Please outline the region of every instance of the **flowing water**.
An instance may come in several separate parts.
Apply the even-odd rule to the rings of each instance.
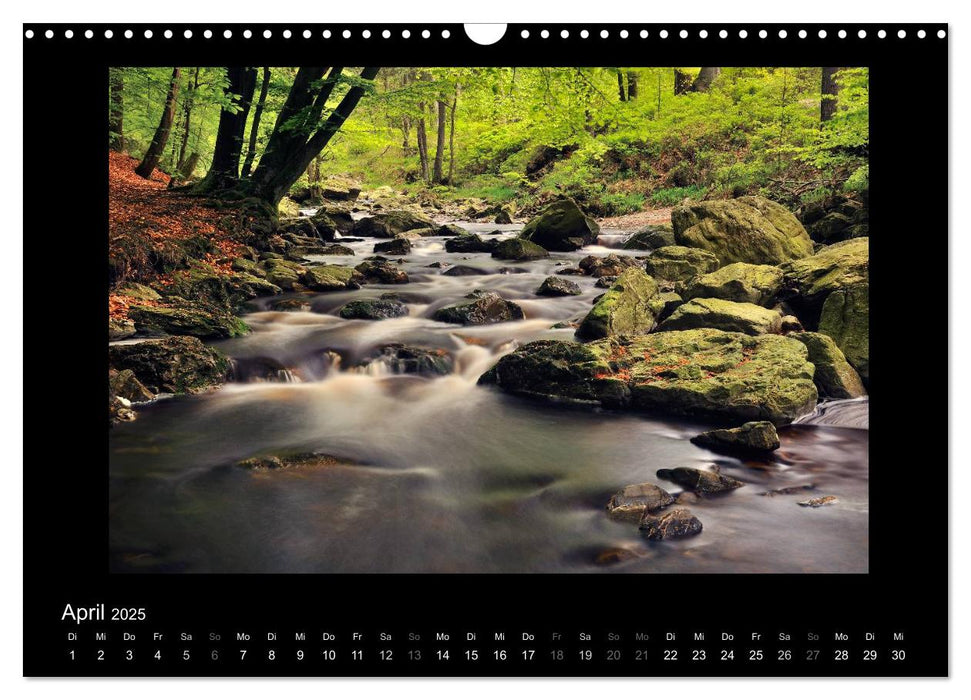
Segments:
[[[236,382],[207,395],[163,399],[140,409],[137,421],[115,427],[110,436],[110,544],[113,571],[210,572],[865,572],[867,568],[867,401],[833,402],[780,433],[783,445],[772,462],[742,461],[693,446],[688,438],[712,426],[674,418],[571,409],[524,401],[475,384],[481,374],[518,345],[540,338],[572,339],[573,329],[551,329],[555,323],[580,317],[600,291],[593,278],[570,276],[584,291],[579,297],[543,298],[533,293],[545,277],[589,254],[630,253],[597,246],[528,263],[497,261],[485,254],[446,254],[443,238],[423,238],[401,265],[412,278],[407,285],[367,285],[360,290],[311,296],[311,311],[256,311],[245,317],[253,333],[216,344],[236,361],[240,378],[252,367],[279,367],[267,381]],[[659,468],[715,466],[746,483],[740,490],[686,504],[705,526],[700,536],[652,544],[639,536],[636,524],[610,520],[603,509],[611,494],[628,484],[652,481],[677,494],[679,487],[654,477]],[[490,289],[523,306],[525,321],[464,328],[431,321],[430,314],[475,289]],[[381,346],[395,342],[447,351],[454,359],[454,373],[436,378],[393,374],[387,363],[373,359]],[[377,297],[394,290],[409,307],[409,317],[378,321],[341,320],[335,313],[347,300]],[[333,456],[339,463],[254,472],[233,464],[250,456],[311,451]],[[313,261],[355,264],[371,253],[375,239],[351,243],[358,256],[315,257]],[[481,274],[452,277],[429,265],[438,261],[477,267]],[[461,224],[476,233],[512,235],[517,226]],[[602,552],[621,549],[630,560],[608,567],[597,565]],[[798,501],[834,494],[840,503],[822,508],[799,507]],[[623,235],[607,231],[599,243],[618,246]],[[761,495],[774,490],[812,485],[789,493]]]

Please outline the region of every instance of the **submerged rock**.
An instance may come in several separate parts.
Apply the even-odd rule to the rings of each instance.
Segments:
[[[600,229],[596,222],[582,212],[575,202],[569,199],[561,199],[550,204],[526,224],[519,236],[523,240],[533,242],[546,250],[561,251],[572,251],[596,242]]]
[[[518,305],[504,299],[495,292],[484,292],[478,290],[466,296],[467,301],[441,308],[434,312],[432,318],[437,321],[465,325],[481,325],[505,322],[523,319],[525,314]]]
[[[263,471],[278,470],[296,467],[308,467],[333,466],[343,463],[332,456],[312,453],[297,453],[299,454],[258,456],[238,461],[235,466],[255,471]]]
[[[736,428],[711,430],[691,438],[692,443],[718,451],[739,452],[770,452],[776,450],[780,447],[780,441],[774,424],[767,421],[753,421]]]
[[[815,367],[814,380],[821,396],[842,399],[856,398],[866,395],[866,391],[858,374],[847,361],[843,353],[832,338],[821,333],[805,332],[790,333],[789,336],[805,344],[808,350],[808,357]]]
[[[165,338],[147,340],[135,343],[109,346],[109,365],[119,371],[130,370],[147,389],[154,393],[193,393],[214,385],[222,384],[228,378],[231,363],[223,354],[194,337],[174,336]]]
[[[306,268],[301,278],[302,283],[311,290],[325,292],[360,288],[359,280],[363,279],[362,275],[352,268],[335,265],[320,265]]]
[[[706,298],[715,298],[729,301],[756,304],[762,306],[772,306],[783,282],[783,272],[778,266],[757,265],[746,263],[732,263],[712,272],[692,278],[681,287],[683,298],[688,299],[699,297]]]
[[[866,385],[869,379],[869,285],[865,283],[835,291],[828,296],[823,306],[819,323],[819,331],[831,337]]]
[[[607,509],[610,516],[618,519],[640,521],[645,512],[654,512],[660,510],[674,502],[674,497],[663,489],[653,483],[641,483],[643,484],[630,485],[613,495],[607,505]]]
[[[443,276],[454,276],[452,277],[483,275],[491,274],[489,271],[479,268],[466,265],[456,265],[441,273]]]
[[[676,242],[673,230],[668,226],[660,225],[649,225],[632,233],[630,237],[624,242],[623,248],[630,250],[652,250],[663,247],[676,245]]]
[[[409,278],[406,272],[397,267],[390,262],[378,260],[368,260],[356,266],[355,270],[361,274],[363,281],[371,283],[394,284],[404,284],[409,282]]]
[[[709,328],[755,335],[778,333],[781,328],[781,314],[777,311],[748,303],[740,303],[716,299],[693,299],[680,305],[659,327],[659,331],[688,330],[698,328]]]
[[[408,210],[394,210],[376,214],[370,217],[364,218],[356,222],[351,232],[355,236],[365,236],[387,238],[393,238],[407,231],[425,228],[436,228],[435,221],[423,214]]]
[[[539,259],[549,257],[548,251],[538,245],[527,240],[515,239],[508,239],[503,241],[498,242],[491,254],[493,258],[522,261]]]
[[[701,521],[685,508],[677,508],[658,515],[646,513],[640,522],[639,528],[646,539],[654,541],[692,536],[702,533],[703,527]]]
[[[611,566],[635,559],[641,558],[644,554],[634,549],[627,547],[610,547],[596,553],[593,558],[593,563],[598,566]]]
[[[393,374],[443,375],[451,374],[454,369],[454,357],[444,349],[432,349],[398,343],[386,345],[379,349],[379,354],[364,364],[370,365],[376,362],[381,363]]]
[[[722,417],[740,421],[767,420],[781,426],[814,409],[818,395],[813,380],[813,367],[807,360],[807,349],[800,341],[776,335],[756,336],[705,329],[697,329],[606,339],[584,344],[551,340],[534,341],[501,358],[494,368],[480,377],[480,384],[493,384],[510,393],[534,398],[702,417]]]
[[[680,467],[673,469],[662,469],[657,471],[657,478],[668,480],[696,493],[708,494],[717,493],[733,490],[745,486],[744,482],[716,472],[691,468]]]
[[[581,323],[577,331],[577,336],[584,339],[598,339],[613,335],[647,333],[653,329],[657,319],[664,307],[664,303],[658,298],[659,290],[657,282],[639,268],[629,268],[622,273],[603,296],[602,295]]]
[[[378,320],[408,316],[408,308],[402,302],[391,299],[367,299],[351,301],[340,308],[338,315],[345,319],[355,319]]]
[[[838,497],[831,495],[819,497],[797,503],[799,506],[816,508],[835,504],[839,503]]]
[[[645,271],[656,278],[673,281],[681,281],[716,270],[719,266],[718,259],[712,254],[703,250],[681,246],[667,246],[655,250],[647,260],[645,264]]]
[[[391,255],[406,255],[410,254],[412,249],[410,241],[406,238],[402,237],[397,237],[387,241],[378,243],[374,245],[373,252]]]
[[[536,294],[542,296],[576,296],[582,293],[580,287],[574,282],[554,276],[551,276],[546,278],[539,288],[537,289]]]
[[[677,242],[681,245],[704,249],[714,254],[722,265],[737,262],[776,265],[810,256],[813,252],[813,244],[808,234],[796,217],[784,207],[772,201],[757,196],[746,196],[735,199],[700,202],[678,207],[672,211],[672,225]]]

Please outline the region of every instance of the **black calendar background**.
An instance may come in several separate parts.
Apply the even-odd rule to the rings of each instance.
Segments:
[[[25,463],[25,675],[301,675],[320,676],[421,675],[717,675],[947,675],[947,512],[920,505],[920,491],[947,489],[946,405],[947,346],[943,333],[924,341],[937,362],[935,376],[902,378],[909,348],[896,342],[909,320],[903,312],[911,298],[898,273],[912,253],[902,236],[947,237],[947,208],[908,209],[908,202],[931,201],[947,188],[946,180],[897,177],[899,172],[948,172],[948,96],[947,41],[889,40],[853,40],[858,26],[844,25],[852,38],[840,41],[828,25],[792,25],[784,41],[773,24],[766,39],[754,38],[761,26],[748,24],[749,39],[738,39],[736,26],[705,24],[712,36],[722,27],[732,30],[726,40],[670,39],[657,59],[633,42],[605,41],[602,51],[579,51],[575,42],[520,40],[519,30],[548,28],[556,38],[561,26],[510,25],[502,42],[478,47],[454,24],[448,48],[436,37],[422,42],[342,40],[340,54],[345,65],[442,65],[444,55],[463,65],[702,65],[730,51],[732,65],[862,65],[870,67],[871,131],[872,294],[871,331],[880,350],[873,358],[870,427],[870,573],[865,575],[151,575],[108,573],[107,442],[103,401],[72,414],[80,461],[62,460],[55,445],[30,453]],[[66,128],[74,135],[68,160],[83,163],[106,162],[107,66],[173,63],[200,65],[298,65],[319,62],[320,44],[283,40],[184,41],[180,24],[162,47],[136,38],[150,25],[129,25],[137,37],[126,42],[56,38],[25,42],[24,139],[37,153],[26,165],[25,178],[48,178],[34,166],[64,159],[61,141],[50,136]],[[26,399],[25,416],[66,394],[99,397],[108,366],[103,347],[107,285],[106,255],[69,226],[28,219],[24,230],[25,259],[44,259],[47,236],[54,236],[76,269],[105,271],[73,279],[71,311],[59,319],[62,336],[76,339],[69,359],[58,344],[26,343],[26,367],[41,368]],[[117,641],[104,665],[69,663],[67,633],[93,636],[98,629],[114,639],[129,631],[145,661],[126,665]],[[107,180],[92,179],[60,192],[59,209],[77,214],[78,226],[107,229]],[[146,621],[72,624],[60,620],[65,604],[146,609]],[[817,646],[822,652],[817,664],[746,658],[755,647],[774,654],[778,632],[791,633],[794,653]],[[297,630],[306,632],[308,654],[329,646],[340,653],[335,663],[298,664],[292,655]],[[939,298],[921,310],[923,325],[947,326],[946,279],[941,278]],[[931,409],[908,414],[905,433],[895,415],[893,391],[904,391]],[[890,109],[891,93],[903,83],[912,87],[914,108],[905,115]],[[740,658],[732,664],[717,664],[721,633],[731,633]],[[164,632],[168,657],[153,667],[149,662],[153,632]],[[180,665],[175,637],[183,631],[192,633],[193,660]],[[881,658],[869,664],[862,661],[866,631],[877,632]],[[44,211],[50,204],[38,188],[25,192],[25,211]],[[87,369],[65,386],[56,368],[68,360]],[[887,654],[894,633],[901,634],[907,660],[894,664]],[[471,631],[482,656],[475,665],[461,659]],[[27,315],[25,338],[44,338],[41,317]],[[65,74],[56,94],[29,76]],[[628,658],[618,664],[606,659],[614,633]],[[686,655],[699,645],[711,650],[709,659],[692,664]],[[651,660],[639,666],[629,659],[638,646],[651,649]],[[795,39],[799,28],[814,36],[826,26],[830,39]],[[660,656],[669,648],[681,650],[680,660],[666,665]],[[555,647],[565,649],[565,663],[555,663],[548,652]],[[238,662],[237,648],[251,648],[251,663]],[[452,660],[436,663],[435,651],[450,648]],[[77,36],[89,27],[102,36],[105,26],[73,25]],[[385,664],[377,652],[393,648],[397,658]],[[408,649],[423,649],[423,659],[408,661]],[[265,659],[269,648],[282,650],[274,664]],[[520,652],[533,648],[537,656],[528,664]],[[338,637],[332,645],[320,640],[327,630]],[[638,631],[651,633],[649,642],[634,641]],[[845,662],[833,657],[844,647],[851,653]],[[377,641],[382,630],[393,635],[390,644]],[[258,36],[269,25],[245,25]],[[704,645],[693,640],[696,631],[706,633]],[[510,657],[502,661],[493,652],[502,647]],[[243,25],[228,25],[239,38]],[[38,36],[49,26],[33,25]],[[893,35],[898,26],[880,25]],[[943,26],[926,25],[932,35]]]

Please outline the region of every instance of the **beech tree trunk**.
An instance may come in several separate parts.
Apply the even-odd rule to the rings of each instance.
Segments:
[[[695,92],[707,92],[710,88],[714,80],[717,78],[721,71],[721,67],[702,67],[699,74],[691,86],[691,90]]]
[[[627,83],[627,100],[632,101],[636,99],[638,93],[637,76],[633,71],[629,71],[626,73]]]
[[[424,116],[425,112],[425,105],[422,103],[418,105],[422,115],[418,120],[416,126],[416,139],[420,164],[420,174],[423,182],[429,182],[429,171],[427,141],[426,124]]]
[[[183,128],[181,144],[179,152],[177,169],[181,175],[187,157],[189,137],[190,137],[191,112],[196,91],[198,91],[200,68],[196,67],[194,76],[192,92],[184,97],[184,105]]]
[[[454,141],[457,104],[459,93],[459,86],[456,84],[455,92],[451,108],[451,113],[449,133],[449,168],[447,181],[449,186],[453,186],[453,181],[455,160]]]
[[[239,182],[239,168],[246,123],[255,88],[256,70],[250,67],[232,67],[227,69],[229,84],[226,90],[230,94],[239,95],[238,108],[237,112],[221,111],[214,152],[209,172],[196,189],[199,193],[233,189]]]
[[[180,67],[174,67],[169,87],[159,125],[156,130],[151,143],[142,161],[135,169],[135,173],[144,178],[150,178],[157,166],[164,152],[165,146],[170,134],[175,112],[176,102],[179,87]]]
[[[109,149],[119,152],[123,152],[125,147],[123,117],[124,113],[124,102],[123,98],[124,86],[124,80],[121,69],[111,68],[109,72],[109,119],[108,128],[110,133],[109,140]]]
[[[625,89],[625,80],[624,75],[622,71],[618,70],[617,73],[618,93],[620,102],[624,102],[627,101],[627,93]]]
[[[839,86],[835,78],[836,74],[842,68],[834,67],[822,67],[821,93],[820,114],[820,122],[823,123],[830,120],[834,115],[836,111],[838,98]]]
[[[674,95],[681,95],[687,93],[691,87],[691,79],[688,74],[676,68],[674,70]]]
[[[249,176],[255,156],[259,127],[266,100],[271,73],[269,67],[263,67],[262,82],[259,98],[254,113],[246,157],[241,172],[241,177],[245,178]]]
[[[442,183],[443,177],[443,165],[446,131],[446,120],[447,116],[446,111],[447,107],[445,102],[441,99],[436,101],[437,107],[437,134],[436,151],[433,169],[433,182],[437,184]]]

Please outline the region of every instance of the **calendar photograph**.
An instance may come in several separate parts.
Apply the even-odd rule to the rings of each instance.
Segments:
[[[107,569],[111,574],[862,574],[870,572],[869,392],[869,269],[870,123],[869,67],[778,66],[713,67],[469,66],[465,67],[113,66],[104,70],[106,131],[86,135],[107,142],[108,430]]]

